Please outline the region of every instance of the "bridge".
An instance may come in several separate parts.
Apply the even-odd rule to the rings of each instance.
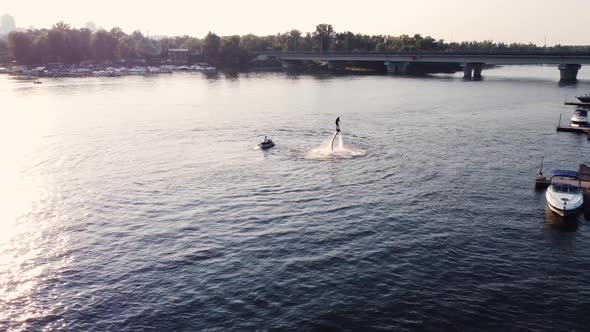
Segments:
[[[317,61],[326,62],[329,69],[338,69],[343,67],[347,64],[357,62],[383,64],[389,73],[399,75],[407,74],[410,67],[431,64],[453,64],[464,71],[464,79],[480,79],[483,68],[487,65],[556,65],[560,72],[560,79],[564,81],[576,81],[579,68],[583,65],[590,65],[590,53],[567,53],[535,52],[521,53],[516,52],[508,53],[504,52],[478,53],[430,53],[426,52],[410,53],[351,52],[265,52],[258,54],[258,59],[274,59],[282,61],[283,67],[289,68],[307,61]]]

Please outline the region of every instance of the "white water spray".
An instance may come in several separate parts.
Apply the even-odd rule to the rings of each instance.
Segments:
[[[338,133],[335,133],[336,137],[333,136],[328,140],[324,142],[318,147],[310,150],[305,153],[305,158],[308,159],[322,160],[331,159],[339,159],[337,158],[347,159],[364,156],[366,155],[366,151],[355,147],[345,147],[342,132]],[[332,142],[334,139],[333,148],[332,150]]]

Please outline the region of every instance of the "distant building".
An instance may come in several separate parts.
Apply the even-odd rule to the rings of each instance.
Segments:
[[[163,35],[150,35],[149,38],[153,40],[161,40],[165,38],[170,38],[169,36]]]
[[[5,14],[0,17],[0,35],[8,34],[11,32],[16,30],[16,26],[14,18],[11,15]]]
[[[189,50],[187,49],[169,49],[168,52],[169,61],[174,64],[187,64],[189,60]]]
[[[95,23],[90,21],[91,22],[86,22],[84,27],[89,30],[93,32],[96,32],[97,30],[96,24]]]

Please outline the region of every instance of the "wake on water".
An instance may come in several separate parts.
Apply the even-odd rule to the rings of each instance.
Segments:
[[[333,159],[348,159],[356,157],[361,157],[366,155],[366,151],[355,147],[345,147],[343,141],[342,133],[335,133],[336,136],[333,145],[333,151],[332,148],[332,140],[334,139],[334,135],[328,140],[323,143],[318,147],[310,150],[305,153],[305,158],[308,159],[320,160]]]

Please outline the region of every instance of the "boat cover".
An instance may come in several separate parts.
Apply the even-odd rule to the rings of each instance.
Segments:
[[[569,170],[555,170],[551,173],[555,177],[566,177],[578,179],[579,177],[579,176],[578,172]]]

